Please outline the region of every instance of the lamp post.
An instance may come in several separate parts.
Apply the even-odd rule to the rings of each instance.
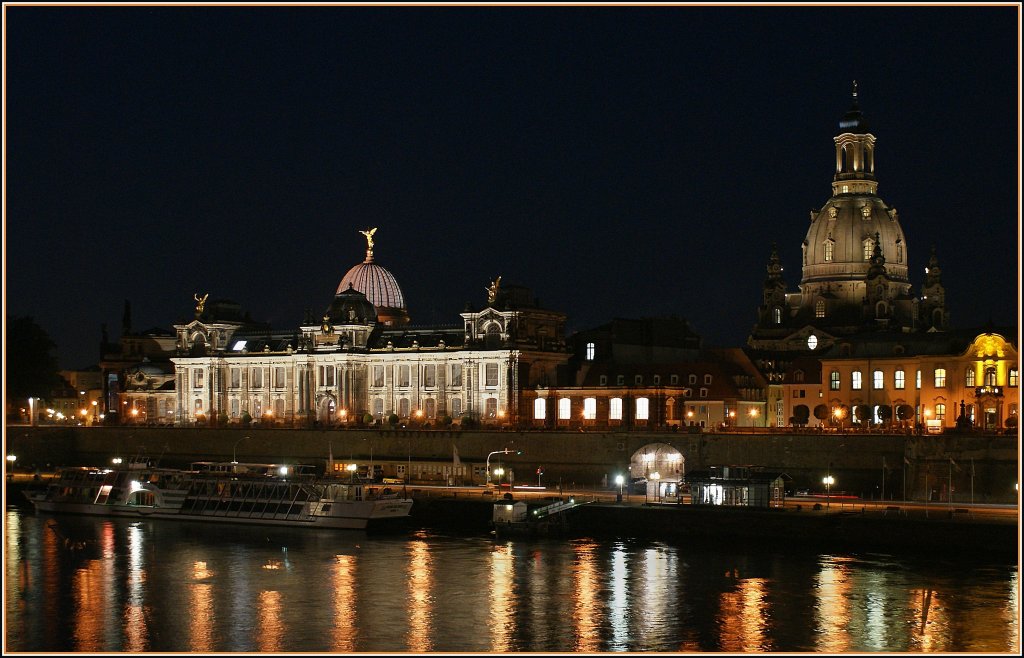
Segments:
[[[659,502],[660,498],[660,479],[661,477],[659,472],[652,472],[650,478],[654,481],[655,489],[655,502]]]
[[[615,481],[618,486],[617,502],[621,503],[623,496],[622,488],[623,490],[624,476],[620,474],[615,477]]]
[[[14,465],[17,458],[15,454],[9,454],[5,457],[7,461],[10,466],[8,478],[9,480],[13,480],[14,469]]]
[[[94,425],[98,423],[98,400],[91,400],[91,404],[93,408],[93,423]]]
[[[28,398],[29,406],[30,420],[30,424],[29,422],[30,427],[35,425],[35,415],[34,406],[35,398],[32,397]]]
[[[234,442],[233,449],[232,460],[231,464],[237,464],[236,451],[237,445],[241,442],[245,440],[251,438],[247,435],[242,437]]]
[[[754,427],[755,425],[758,414],[758,410],[755,408],[750,408],[749,412],[751,427]]]
[[[826,513],[827,515],[829,510],[830,494],[830,489],[834,482],[834,478],[829,474],[822,480],[826,487]]]
[[[505,472],[504,469],[499,466],[500,467],[496,468],[494,472],[495,476],[497,476],[498,480],[498,487],[500,488],[501,483],[501,479]]]
[[[515,451],[506,448],[506,449],[495,451],[490,452],[487,456],[485,462],[486,480],[486,484],[489,485],[491,481],[490,476],[489,461],[492,456],[498,454],[509,454],[513,452],[517,454],[522,454],[522,451]]]
[[[839,425],[839,431],[842,432],[842,421],[845,414],[842,406],[836,406],[833,410],[833,415]]]

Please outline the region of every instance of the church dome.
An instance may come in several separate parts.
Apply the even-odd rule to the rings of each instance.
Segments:
[[[803,282],[854,280],[863,280],[869,270],[876,241],[885,259],[885,269],[891,280],[909,282],[906,239],[895,209],[887,206],[881,198],[870,194],[841,194],[831,197],[820,211],[814,213],[803,244]]]
[[[408,317],[402,292],[397,281],[390,271],[374,262],[372,235],[376,229],[363,232],[368,244],[365,260],[353,267],[345,274],[336,291],[337,296],[352,288],[363,295],[375,307],[377,318],[386,325],[400,325],[408,323]]]

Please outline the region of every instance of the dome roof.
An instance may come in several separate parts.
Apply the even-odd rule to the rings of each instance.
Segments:
[[[403,294],[394,276],[385,268],[373,262],[372,255],[368,255],[365,261],[353,267],[345,274],[338,287],[335,295],[339,295],[348,290],[351,284],[355,291],[362,293],[373,306],[379,308],[392,308],[405,309],[405,304]]]
[[[377,315],[373,304],[369,302],[365,295],[354,288],[350,283],[348,288],[341,292],[337,293],[326,312],[333,323],[340,324],[365,324],[377,322]]]
[[[877,235],[888,276],[895,281],[909,282],[906,241],[895,210],[887,207],[882,199],[874,195],[842,194],[831,198],[812,220],[804,244],[803,282],[821,281],[862,280],[868,273]]]

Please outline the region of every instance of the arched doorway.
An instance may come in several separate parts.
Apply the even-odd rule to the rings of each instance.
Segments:
[[[679,502],[682,495],[681,485],[685,470],[685,461],[681,452],[672,446],[662,443],[651,443],[640,448],[631,455],[629,468],[630,482],[630,493],[644,493],[648,502]]]
[[[336,406],[336,402],[333,396],[329,395],[323,395],[317,403],[317,412],[316,416],[319,423],[327,425],[333,424],[335,420]]]

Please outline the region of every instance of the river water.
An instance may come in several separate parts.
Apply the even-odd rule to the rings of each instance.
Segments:
[[[1019,647],[1019,575],[1017,566],[875,555],[846,556],[793,553],[771,545],[701,548],[647,541],[518,539],[497,542],[488,536],[452,536],[426,530],[400,536],[377,536],[351,531],[268,528],[154,520],[132,521],[40,514],[10,506],[5,513],[5,652],[498,652],[572,652],[653,651],[676,652],[1015,652]]]

